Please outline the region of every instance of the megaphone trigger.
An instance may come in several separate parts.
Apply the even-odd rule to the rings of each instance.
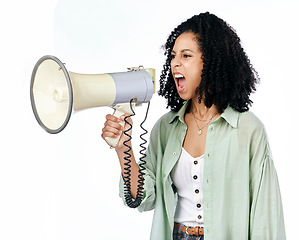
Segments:
[[[134,115],[135,105],[134,101],[130,102],[132,103],[128,103],[118,104],[113,107],[114,111],[113,115],[119,118],[123,115],[125,114]],[[111,138],[107,137],[105,138],[106,142],[111,146],[109,147],[115,148],[117,145],[121,136],[119,136],[115,138]],[[121,121],[120,124],[121,124],[123,128],[125,124],[125,121]]]

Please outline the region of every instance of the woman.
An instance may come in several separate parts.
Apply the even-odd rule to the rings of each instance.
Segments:
[[[143,200],[139,208],[140,211],[155,209],[151,234],[152,240],[175,239],[238,240],[285,240],[284,222],[279,187],[264,126],[256,116],[248,110],[251,103],[250,97],[259,79],[248,58],[241,47],[240,40],[234,30],[225,22],[212,14],[204,13],[192,17],[175,28],[165,44],[165,54],[167,58],[161,76],[159,94],[166,98],[171,111],[160,118],[152,130],[147,152]],[[117,137],[124,130],[119,123],[123,118],[119,119],[108,114],[102,137]],[[138,166],[131,151],[133,160],[132,167],[132,195],[136,197]],[[122,144],[126,136],[122,136],[116,149],[123,172],[124,170],[124,150],[128,150]],[[123,198],[123,181],[119,187]]]

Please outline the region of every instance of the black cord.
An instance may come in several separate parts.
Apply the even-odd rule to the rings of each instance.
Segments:
[[[138,181],[137,192],[135,200],[133,198],[131,192],[131,156],[130,152],[132,149],[128,144],[128,142],[130,142],[132,138],[128,133],[132,128],[132,124],[126,120],[130,117],[135,116],[135,113],[132,107],[133,98],[132,100],[131,98],[130,105],[130,106],[132,113],[131,115],[125,117],[124,121],[129,125],[128,129],[124,131],[124,133],[129,139],[123,142],[125,143],[123,143],[128,149],[123,153],[128,156],[123,158],[127,161],[123,164],[125,165],[123,176],[123,178],[125,186],[125,193],[124,191],[125,200],[128,206],[132,208],[136,208],[137,207],[141,204],[143,196],[143,192],[144,172],[143,172],[145,168],[144,166],[146,163],[145,156],[146,158],[145,150],[146,152],[146,147],[144,146],[147,142],[143,137],[144,135],[148,133],[148,132],[143,126],[144,122],[146,121],[149,109],[150,103],[148,101],[148,105],[145,118],[141,124],[140,125],[144,132],[140,136],[142,142],[140,145],[141,148],[140,153],[143,157],[140,157]]]

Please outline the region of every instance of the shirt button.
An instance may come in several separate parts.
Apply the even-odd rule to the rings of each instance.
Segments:
[[[203,217],[200,215],[198,215],[198,219],[201,219]]]
[[[195,165],[199,163],[198,162],[196,159],[194,162]]]
[[[198,178],[197,175],[194,175],[193,178],[195,180]]]
[[[198,188],[197,190],[196,188],[195,193],[198,194],[199,192]]]
[[[198,209],[199,208],[201,207],[201,204],[198,204],[196,205]]]
[[[173,155],[176,155],[176,152],[173,152]]]

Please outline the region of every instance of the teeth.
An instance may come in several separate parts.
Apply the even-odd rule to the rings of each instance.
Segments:
[[[182,78],[185,77],[181,74],[175,74],[175,78]]]

